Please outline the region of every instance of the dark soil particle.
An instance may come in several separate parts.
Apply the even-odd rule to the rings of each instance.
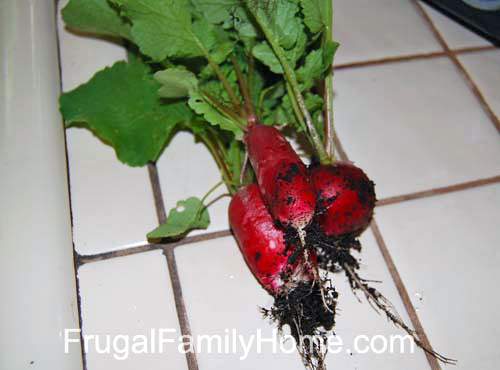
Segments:
[[[346,264],[355,269],[359,269],[359,261],[350,253],[353,251],[361,252],[361,245],[355,235],[348,234],[338,238],[326,236],[320,229],[318,223],[313,221],[306,230],[306,243],[309,248],[315,250],[317,255],[319,267],[324,270],[332,272],[337,272],[341,270],[343,265]]]
[[[269,309],[261,309],[265,316],[277,322],[280,329],[287,325],[290,327],[291,333],[297,341],[300,336],[313,335],[317,335],[321,333],[320,329],[327,331],[332,329],[335,323],[335,308],[338,295],[334,287],[328,285],[324,287],[324,293],[329,304],[329,310],[326,309],[318,283],[308,282],[300,282],[296,287],[281,295],[276,297],[274,305]]]
[[[268,318],[278,325],[279,330],[283,330],[284,326],[289,326],[291,334],[295,339],[304,362],[310,369],[322,368],[325,353],[322,349],[327,340],[327,334],[333,327],[335,323],[335,313],[336,301],[338,294],[331,284],[324,284],[321,291],[320,286],[321,282],[315,282],[301,282],[296,286],[290,290],[276,297],[274,305],[269,309],[261,309],[264,317]]]
[[[262,256],[260,252],[256,252],[254,257],[256,262],[258,262],[260,260],[261,256]]]
[[[278,180],[282,180],[288,182],[288,183],[292,182],[294,177],[300,172],[300,168],[299,167],[296,163],[293,163],[288,166],[284,172],[284,173],[279,172],[281,173],[277,176]]]

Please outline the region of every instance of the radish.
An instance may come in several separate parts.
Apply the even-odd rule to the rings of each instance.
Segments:
[[[317,254],[318,262],[321,268],[331,271],[343,269],[353,291],[360,290],[370,304],[377,312],[382,311],[390,321],[407,332],[413,339],[417,345],[427,353],[445,363],[454,364],[455,360],[443,356],[427,346],[421,339],[418,333],[407,325],[399,315],[390,301],[376,289],[368,285],[368,281],[360,277],[357,271],[360,266],[358,261],[351,253],[352,249],[360,251],[361,245],[357,238],[369,225],[373,216],[374,207],[376,202],[374,184],[361,169],[348,162],[337,162],[332,165],[322,165],[311,168],[310,172],[311,180],[317,195],[318,208],[315,220],[307,239],[308,244],[313,247]]]
[[[247,129],[244,139],[246,144],[249,158],[256,175],[260,190],[272,216],[284,228],[292,228],[298,231],[302,230],[311,222],[315,211],[316,199],[313,187],[309,180],[306,167],[288,142],[276,128],[259,124],[250,124]]]
[[[293,247],[287,248],[285,241],[285,235],[283,231],[277,228],[264,203],[258,187],[255,183],[242,188],[233,196],[229,208],[229,221],[242,253],[247,264],[261,285],[271,294],[275,296],[295,285],[300,281],[309,282],[314,281],[314,272],[305,265],[301,258],[292,265],[288,263],[293,251]]]
[[[289,241],[284,232],[277,227],[265,204],[259,188],[255,183],[241,188],[232,198],[229,208],[229,221],[241,252],[248,266],[258,281],[275,299],[274,305],[269,309],[262,309],[263,314],[278,324],[280,330],[287,325],[297,343],[297,347],[306,366],[311,369],[324,369],[324,353],[321,345],[303,336],[316,336],[326,341],[326,332],[334,326],[334,316],[337,294],[332,286],[327,286],[317,273],[316,258],[314,252],[309,252],[309,260],[305,259],[300,247]]]
[[[333,165],[325,166],[318,166],[311,169],[310,174],[312,183],[316,191],[318,203],[318,211],[317,220],[320,229],[326,236],[338,238],[348,236],[354,237],[360,235],[368,226],[372,218],[376,199],[374,188],[374,184],[361,169],[347,162],[338,162]]]

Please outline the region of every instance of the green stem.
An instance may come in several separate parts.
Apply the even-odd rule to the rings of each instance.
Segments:
[[[324,100],[326,104],[324,113],[325,127],[325,148],[331,163],[335,162],[334,125],[333,91],[333,66],[330,66],[324,82]],[[333,41],[333,0],[327,1],[327,10],[326,19],[328,19],[328,23],[324,31],[323,46],[327,43]]]
[[[245,123],[240,116],[234,112],[226,107],[218,101],[212,96],[208,93],[203,91],[201,92],[204,98],[205,99],[222,114],[233,121],[240,129],[245,130],[246,125],[245,124]]]
[[[285,86],[286,86],[287,94],[289,95],[292,107],[296,117],[300,125],[304,130],[306,129],[306,125],[305,123],[299,107],[297,104],[296,100],[292,98],[293,96],[293,92],[289,83],[286,83]],[[314,143],[312,141],[310,136],[308,136],[308,137],[314,147]]]
[[[330,162],[320,137],[313,123],[312,118],[307,108],[299,87],[295,74],[286,57],[285,52],[273,36],[272,32],[266,21],[255,7],[249,4],[248,8],[256,20],[279,61],[283,69],[285,77],[291,88],[293,93],[292,98],[295,98],[297,106],[298,106],[304,118],[307,129],[312,142],[321,163],[328,163]]]
[[[207,137],[200,135],[200,138],[211,153],[215,160],[221,172],[223,180],[228,190],[232,195],[237,191],[234,187],[234,182],[232,181],[232,177],[229,170],[226,165],[222,157],[217,144],[216,144],[211,140]]]
[[[199,219],[202,213],[205,209],[207,209],[210,204],[205,205],[205,202],[208,197],[211,194],[221,185],[224,184],[224,181],[219,181],[219,182],[209,189],[206,194],[202,197],[201,201],[202,207],[198,210],[197,215],[197,219]]]
[[[253,87],[253,82],[255,66],[255,61],[253,56],[251,52],[248,55],[247,53],[248,63],[247,80],[247,84],[249,88],[250,98],[252,103],[252,107],[254,104],[254,98],[255,98],[252,93]]]
[[[220,186],[225,182],[221,180],[208,190],[206,194],[205,194],[201,200],[201,204],[202,202],[204,205],[205,200]]]
[[[231,61],[235,70],[237,77],[238,82],[242,96],[243,96],[244,100],[245,111],[248,123],[249,124],[255,123],[257,118],[256,119],[255,113],[246,80],[234,55],[231,56]]]
[[[240,105],[240,102],[226,77],[224,75],[218,64],[214,62],[210,55],[208,50],[204,46],[198,38],[193,34],[192,36],[200,49],[203,53],[209,64],[214,71],[227,93],[232,103],[235,108],[239,109]]]

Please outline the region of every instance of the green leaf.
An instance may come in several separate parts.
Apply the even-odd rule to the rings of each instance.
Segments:
[[[272,35],[269,35],[283,48],[286,58],[293,69],[297,62],[305,52],[307,37],[304,31],[304,27],[298,14],[299,8],[295,2],[288,0],[277,0],[270,3],[269,8],[266,8],[261,5],[258,10],[267,24]],[[252,52],[254,56],[271,69],[275,73],[283,73],[283,69],[278,59],[268,42],[261,42],[253,48]]]
[[[192,117],[192,113],[184,102],[179,102],[168,104],[162,104],[157,94],[160,84],[155,81],[150,73],[149,67],[138,62],[128,63],[121,61],[97,73],[90,81],[61,96],[60,101],[60,108],[67,126],[83,126],[93,131],[96,136],[113,146],[119,159],[123,162],[133,166],[141,166],[150,161],[156,160],[173,128],[182,121],[189,121]]]
[[[326,17],[328,16],[327,7],[327,2],[332,0],[300,0],[301,5],[304,16],[304,22],[309,29],[313,33],[317,33],[321,31],[325,28],[328,23],[328,19]]]
[[[258,36],[259,32],[255,25],[251,20],[245,8],[241,7],[236,7],[232,15],[233,17],[232,21],[234,29],[238,32],[239,37],[244,41],[248,42],[250,40],[254,39]]]
[[[253,56],[269,67],[272,72],[279,74],[283,74],[283,69],[279,60],[267,42],[261,42],[253,48],[252,52]],[[305,50],[307,39],[305,33],[301,33],[298,38],[295,47],[290,50],[285,50],[285,55],[288,61],[292,68],[295,68],[297,61],[303,54]]]
[[[229,165],[230,170],[233,178],[235,179],[239,179],[241,173],[244,154],[244,150],[242,142],[237,141],[231,141],[227,153],[227,157],[226,159]]]
[[[110,0],[114,3],[120,6],[125,16],[129,18],[132,22],[132,34],[135,42],[139,47],[142,53],[149,56],[156,61],[161,61],[168,57],[191,57],[202,56],[203,54],[192,31],[192,23],[189,5],[187,0]]]
[[[322,110],[323,104],[323,98],[320,96],[315,94],[309,93],[307,93],[305,97],[305,103],[308,110],[312,112],[319,110]]]
[[[270,20],[270,24],[282,47],[287,50],[293,48],[297,41],[301,32],[303,32],[303,25],[301,19],[297,15],[299,8],[296,2],[289,0],[279,0],[275,1],[275,8],[268,13],[271,15]]]
[[[252,52],[253,56],[269,67],[272,72],[279,74],[283,74],[283,69],[279,61],[274,52],[271,48],[268,43],[262,42],[257,45],[253,48]]]
[[[207,122],[213,125],[218,126],[222,129],[228,131],[232,132],[237,140],[241,140],[243,136],[243,132],[241,128],[232,120],[228,118],[224,115],[215,107],[204,99],[202,95],[197,91],[193,91],[190,95],[188,103],[191,108],[198,114],[202,115]]]
[[[155,73],[154,76],[155,80],[159,82],[162,86],[158,91],[159,96],[166,98],[178,98],[187,97],[191,91],[197,88],[197,80],[195,75],[191,72],[183,68],[177,67],[169,68]]]
[[[178,238],[184,236],[189,231],[195,229],[205,229],[209,226],[210,222],[208,211],[200,199],[195,197],[191,197],[187,199],[177,202],[176,207],[170,210],[166,222],[147,234],[147,239]]]
[[[216,64],[220,64],[227,59],[231,52],[233,51],[234,47],[234,43],[229,41],[225,41],[217,44],[212,50],[210,54],[210,55],[212,59]]]
[[[62,16],[64,21],[68,27],[81,31],[95,34],[120,37],[130,40],[132,39],[130,27],[120,16],[117,11],[110,6],[107,0],[70,0],[68,4],[62,9]]]
[[[132,22],[132,34],[135,42],[139,47],[142,53],[149,56],[155,61],[163,61],[166,57],[183,58],[198,57],[203,56],[217,64],[221,63],[228,55],[232,49],[233,44],[222,30],[218,30],[204,18],[193,21],[191,16],[192,10],[188,0],[110,0],[120,6],[124,13]]]
[[[232,9],[240,4],[240,0],[192,0],[195,7],[203,16],[207,20],[212,23],[221,23],[228,19],[230,15]]]
[[[338,42],[334,41],[327,41],[325,45],[323,47],[323,63],[326,68],[330,67],[333,63],[334,57],[340,45]]]
[[[310,52],[306,57],[304,65],[297,70],[297,78],[301,85],[301,90],[310,89],[316,80],[324,78],[325,71],[327,72],[333,61],[333,57],[339,43],[329,42],[322,48],[317,49]]]

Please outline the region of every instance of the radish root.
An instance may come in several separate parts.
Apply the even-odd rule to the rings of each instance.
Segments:
[[[421,341],[417,332],[406,325],[391,302],[377,290],[369,286],[364,279],[360,278],[357,272],[350,266],[346,262],[342,266],[344,269],[354,292],[358,289],[362,291],[366,299],[375,311],[380,314],[380,311],[384,312],[386,316],[391,322],[405,331],[412,337],[416,345],[424,351],[445,364],[450,364],[454,365],[458,362],[453,359],[443,356],[427,346]]]
[[[274,305],[270,309],[260,308],[265,317],[276,323],[281,332],[286,325],[290,328],[291,335],[295,340],[297,348],[306,369],[311,370],[325,370],[325,357],[327,353],[327,336],[329,331],[335,325],[334,316],[337,294],[331,283],[325,286],[326,296],[322,297],[320,286],[325,285],[327,281],[326,280],[306,282],[302,281],[297,284],[292,285],[287,292],[276,297]],[[321,303],[324,298],[326,303],[330,309],[326,311]]]

